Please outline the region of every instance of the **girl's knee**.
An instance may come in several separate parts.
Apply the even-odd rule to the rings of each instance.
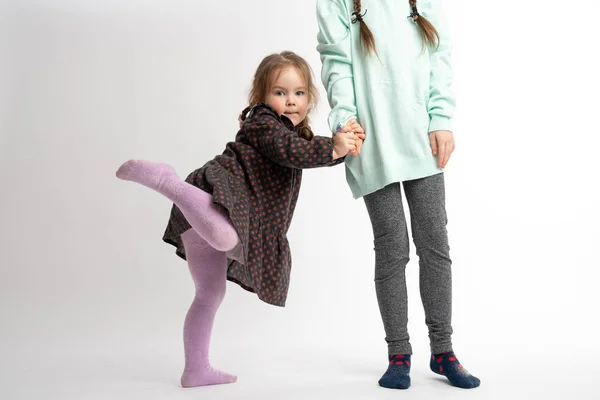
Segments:
[[[231,224],[230,226],[226,226],[216,232],[210,240],[211,244],[216,250],[223,251],[227,251],[231,250],[237,246],[239,242],[239,238],[237,232]]]
[[[194,301],[199,305],[206,307],[211,307],[218,308],[222,302],[225,296],[225,288],[226,286],[224,281],[222,287],[213,286],[210,289],[205,287],[197,287],[196,294]]]

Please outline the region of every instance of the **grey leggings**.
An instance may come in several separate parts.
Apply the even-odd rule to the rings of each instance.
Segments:
[[[432,354],[436,354],[452,350],[451,337],[452,333],[451,320],[451,265],[446,224],[444,174],[440,174],[402,183],[410,210],[412,234],[419,260],[420,276],[420,291],[428,328]],[[409,237],[402,203],[401,186],[398,182],[363,197],[365,202],[373,228],[375,255],[375,281],[377,297],[386,335],[389,354],[412,354],[407,327],[407,294],[405,274],[405,268],[409,260]]]

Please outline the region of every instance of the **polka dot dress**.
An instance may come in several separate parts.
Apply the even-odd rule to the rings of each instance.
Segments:
[[[299,137],[290,120],[284,116],[280,116],[268,105],[260,103],[254,107],[238,133],[234,142],[228,143],[224,152],[193,172],[186,178],[187,182],[213,195],[213,201],[226,209],[240,239],[240,245],[234,254],[228,254],[228,278],[248,291],[255,292],[261,300],[276,306],[284,306],[287,297],[291,268],[291,253],[286,234],[289,228],[298,197],[302,178],[302,169],[335,165],[344,159],[332,160],[333,145],[330,137],[316,136],[309,140]],[[185,259],[185,251],[180,235],[191,227],[179,209],[173,206],[163,240],[175,246],[177,255]]]

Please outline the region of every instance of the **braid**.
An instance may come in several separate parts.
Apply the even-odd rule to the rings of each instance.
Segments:
[[[360,27],[360,31],[361,43],[363,48],[367,54],[374,53],[377,55],[377,51],[374,37],[371,31],[362,17],[366,14],[361,14],[361,0],[354,0],[353,2],[355,19],[353,22],[359,21]]]
[[[249,105],[244,110],[243,109],[238,118],[238,120],[241,122],[245,121],[246,118],[249,111],[251,110],[253,105]]]
[[[314,136],[314,134],[310,126],[309,125],[308,117],[307,116],[298,126],[299,136],[307,140],[311,140]]]
[[[353,0],[354,11],[353,14],[354,18],[353,23],[358,22],[360,25],[360,31],[361,43],[363,48],[367,54],[374,53],[377,55],[377,51],[374,36],[363,18],[366,13],[361,14],[361,0]],[[439,34],[433,25],[423,16],[418,13],[412,17],[418,27],[424,44],[434,47],[438,46],[440,41]],[[412,9],[416,9],[417,4],[417,0],[409,0],[409,3]]]
[[[419,28],[423,43],[429,45],[436,48],[439,44],[439,34],[433,25],[424,17],[422,15],[416,14],[413,19]],[[415,0],[409,0],[410,8],[416,9],[417,1]]]

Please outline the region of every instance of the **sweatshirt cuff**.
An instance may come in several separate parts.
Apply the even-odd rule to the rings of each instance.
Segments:
[[[433,115],[430,119],[429,128],[428,132],[430,133],[434,131],[443,130],[453,131],[452,130],[452,119],[444,116],[437,115]]]
[[[344,115],[334,115],[332,112],[332,116],[331,114],[329,120],[330,129],[332,133],[336,133],[339,129],[347,123],[352,120],[357,120],[357,119],[356,115],[349,113],[344,113]]]

